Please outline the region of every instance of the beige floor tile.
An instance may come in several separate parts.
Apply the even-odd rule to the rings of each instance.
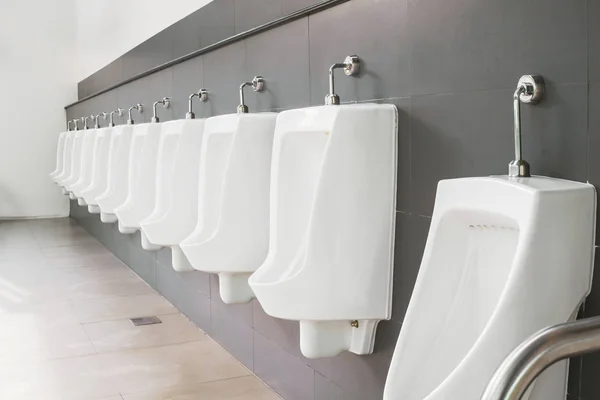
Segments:
[[[127,296],[107,298],[76,301],[72,301],[72,307],[81,323],[86,323],[106,321],[148,316],[170,314],[178,313],[177,309],[161,296],[157,294],[148,294],[146,295]]]
[[[8,314],[0,316],[0,364],[32,362],[32,361],[88,355],[96,352],[82,325],[77,323],[68,325],[46,324],[46,319],[38,314]]]
[[[261,382],[253,376],[242,377],[212,382],[202,383],[165,390],[158,390],[146,391],[123,395],[124,400],[196,400],[200,399],[205,400],[278,400],[282,399]]]
[[[78,245],[68,246],[63,246],[47,247],[41,248],[41,252],[48,258],[58,257],[73,256],[75,255],[84,256],[94,255],[111,254],[103,245],[98,242],[90,243]]]
[[[89,267],[114,267],[114,266],[126,268],[117,257],[111,254],[102,254],[98,255],[71,255],[49,258],[44,261],[51,268],[57,269],[64,268]]]
[[[84,327],[96,350],[100,353],[166,345],[204,340],[208,340],[207,336],[181,314],[161,315],[162,324],[140,326],[136,327],[128,320],[122,320],[85,324]]]
[[[0,365],[0,398],[14,400],[89,400],[112,396],[115,397],[119,395],[118,389],[110,378],[111,371],[106,370],[102,363],[96,355],[69,358],[47,361],[34,364]]]
[[[138,278],[131,278],[106,280],[99,282],[85,282],[77,284],[68,285],[66,289],[68,298],[74,300],[102,298],[118,296],[139,295],[155,293],[155,291],[144,282]]]
[[[99,358],[104,370],[112,372],[108,380],[116,384],[121,394],[130,393],[143,390],[160,389],[249,375],[248,370],[212,340],[205,340],[196,342],[120,352],[99,354]]]
[[[60,280],[69,284],[74,284],[86,282],[92,282],[107,281],[115,279],[136,278],[142,281],[132,270],[121,264],[122,265],[104,266],[92,266],[85,268],[67,268],[50,272],[55,274]]]
[[[17,305],[56,302],[63,302],[68,300],[65,292],[56,277],[43,269],[17,268],[0,268],[0,309],[7,307],[9,308]]]

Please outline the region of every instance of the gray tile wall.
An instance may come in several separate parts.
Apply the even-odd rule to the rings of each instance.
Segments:
[[[519,76],[526,73],[543,73],[548,85],[548,96],[541,105],[523,109],[524,153],[534,173],[600,184],[600,2],[593,0],[355,0],[220,49],[69,108],[69,119],[140,102],[149,106],[141,119],[149,122],[151,102],[168,95],[174,100],[172,109],[160,109],[162,121],[185,116],[187,96],[204,85],[212,93],[208,103],[196,105],[197,116],[205,117],[236,111],[238,84],[259,74],[267,79],[267,92],[247,96],[251,112],[321,104],[327,91],[327,66],[355,52],[364,62],[360,79],[338,77],[337,90],[344,101],[373,101],[397,104],[400,114],[397,233],[393,319],[380,325],[374,355],[360,357],[347,353],[333,359],[309,360],[299,355],[297,323],[269,318],[256,301],[247,305],[225,306],[218,296],[217,277],[198,272],[176,273],[171,269],[169,250],[151,253],[141,250],[139,235],[120,235],[115,226],[100,223],[98,217],[73,203],[72,216],[200,326],[287,399],[331,400],[336,399],[373,400],[381,397],[387,370],[419,267],[430,220],[437,181],[446,178],[504,173],[512,155],[512,94]],[[256,0],[254,8],[242,0],[218,0],[167,30],[168,37],[146,44],[88,79],[100,88],[113,78],[133,73],[133,66],[151,67],[167,59],[159,43],[171,43],[171,55],[217,40],[291,11],[290,1]],[[600,398],[600,355],[579,358],[571,363],[570,399],[594,400]],[[600,315],[600,280],[579,315]],[[298,0],[296,4],[311,5],[312,0]]]

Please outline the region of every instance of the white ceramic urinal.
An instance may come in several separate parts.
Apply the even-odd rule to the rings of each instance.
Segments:
[[[204,134],[200,158],[200,172],[197,228],[181,244],[181,248],[194,269],[219,274],[220,294],[225,303],[249,302],[254,296],[248,284],[248,278],[263,262],[268,251],[269,231],[269,186],[270,164],[274,131],[277,113],[256,113],[252,114],[230,114],[207,119]]]
[[[111,136],[108,152],[108,161],[107,182],[105,191],[95,199],[100,209],[101,221],[105,223],[112,223],[117,222],[117,217],[115,213],[115,209],[125,202],[128,192],[129,158],[134,125],[128,124],[115,127]]]
[[[143,246],[149,247],[148,243],[157,246],[171,246],[173,268],[178,271],[192,271],[179,245],[195,228],[197,224],[198,206],[198,179],[201,147],[205,123],[205,119],[187,119],[165,122],[162,129],[158,153],[156,197],[156,203],[152,214],[141,222]]]
[[[397,111],[394,105],[361,104],[353,105],[316,107],[282,112],[277,121],[271,171],[271,236],[268,256],[263,264],[249,279],[250,285],[267,314],[279,318],[300,321],[300,345],[303,355],[312,358],[335,356],[346,350],[359,354],[372,353],[377,323],[391,316],[397,153]]]
[[[419,273],[388,375],[384,400],[479,400],[492,375],[503,360],[516,346],[540,329],[573,319],[581,303],[590,290],[593,264],[596,195],[592,185],[542,177],[512,178],[496,177],[445,180],[439,183],[430,230]],[[540,376],[524,400],[565,400],[567,361],[554,365]]]
[[[70,174],[62,183],[62,185],[69,194],[70,199],[75,200],[78,198],[72,193],[72,186],[78,182],[81,175],[83,155],[83,144],[89,136],[92,130],[93,129],[84,129],[75,132],[71,164]]]
[[[57,145],[56,156],[56,167],[54,171],[49,174],[50,178],[53,179],[61,174],[63,170],[64,160],[66,141],[67,136],[70,131],[65,132],[60,132]]]
[[[84,135],[82,144],[81,155],[81,162],[79,178],[69,189],[77,199],[79,206],[88,206],[83,197],[82,193],[91,183],[93,176],[94,148],[96,143],[96,136],[99,129],[95,128],[96,129],[91,129]]]
[[[97,129],[93,150],[91,178],[87,187],[80,192],[81,196],[87,204],[89,213],[100,213],[100,209],[97,203],[97,198],[104,193],[107,187],[108,170],[109,150],[112,133],[115,128],[111,127]]]
[[[119,222],[119,232],[130,235],[140,229],[140,222],[151,214],[154,208],[155,201],[156,173],[158,154],[158,148],[162,123],[147,123],[136,126],[133,132],[129,158],[128,185],[127,196],[124,202],[114,210]]]
[[[74,137],[77,131],[69,131],[65,137],[64,143],[64,147],[63,162],[62,168],[58,174],[51,179],[56,183],[61,186],[63,181],[70,175],[72,155],[73,151]]]

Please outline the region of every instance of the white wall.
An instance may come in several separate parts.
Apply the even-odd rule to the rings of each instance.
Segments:
[[[75,56],[75,24],[71,23],[75,17],[75,0],[0,0],[0,26],[2,30],[0,37],[0,115],[2,129],[0,133],[0,218],[54,216],[64,216],[68,214],[68,201],[56,185],[51,182],[47,174],[54,169],[58,134],[65,127],[65,112],[63,107],[76,99],[76,79],[74,74]]]
[[[147,39],[210,2],[213,0],[126,0],[77,0],[77,44],[78,62],[76,76],[78,82],[82,80],[108,64]]]

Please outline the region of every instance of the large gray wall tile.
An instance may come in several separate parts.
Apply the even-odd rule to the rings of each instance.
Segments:
[[[343,102],[371,99],[401,97],[409,94],[409,59],[407,35],[407,8],[405,0],[354,0],[309,17],[310,47],[310,78],[311,104],[318,105],[323,104],[325,96],[328,92],[328,71],[331,64],[343,62],[346,56],[355,54],[362,59],[360,79],[346,77],[342,71],[336,71],[336,91]]]
[[[588,18],[588,37],[589,59],[589,79],[593,81],[600,81],[600,3],[596,0],[588,0],[588,6],[587,12]]]
[[[285,108],[308,106],[310,102],[309,86],[305,84],[309,79],[308,18],[304,18],[281,27],[281,28],[263,33],[246,40],[246,52],[245,71],[249,81],[254,75],[262,75],[265,79],[265,90],[259,94],[247,88],[246,102],[251,112]],[[286,57],[280,57],[286,52]]]
[[[167,62],[173,59],[172,37],[161,32],[142,43],[123,56],[122,69],[123,79],[126,79],[150,69],[156,66]]]
[[[176,65],[172,67],[173,83],[171,107],[174,119],[183,119],[188,110],[188,99],[190,94],[196,93],[204,86],[203,79],[203,58],[200,56],[183,63]],[[207,103],[203,103],[196,97],[193,101],[194,112],[197,118],[201,118],[209,116]]]
[[[300,359],[296,356],[290,354],[273,342],[261,334],[255,331],[254,336],[254,373],[262,379],[265,383],[271,387],[286,400],[314,400],[314,376],[315,372]]]
[[[200,39],[201,47],[205,47],[227,38],[235,34],[235,9],[234,0],[214,0],[201,9],[202,11],[197,21],[200,28]]]
[[[232,313],[228,306],[221,302],[219,297],[215,301],[214,297],[210,300],[211,306],[211,335],[216,341],[220,343],[235,357],[251,370],[254,368],[254,352],[253,339],[255,332],[250,325],[246,324],[241,318],[237,318],[235,313]]]
[[[329,380],[319,373],[315,373],[315,394],[314,399],[317,400],[363,400],[363,399],[350,394],[346,392],[341,388]]]
[[[243,81],[251,81],[254,75],[246,73],[246,69],[244,65],[245,55],[245,42],[241,41],[216,50],[203,56],[204,60],[203,67],[204,85],[209,91],[210,100],[205,106],[210,109],[212,115],[235,113],[239,102],[239,87]]]
[[[519,0],[494,1],[483,3],[476,0],[410,0],[408,22],[410,29],[411,56],[410,75],[412,94],[448,93],[488,89],[513,88],[521,75],[527,73],[538,73],[550,78],[557,83],[585,82],[587,78],[586,17],[585,0],[536,0],[523,2]]]
[[[235,33],[239,33],[282,17],[282,1],[278,0],[235,0]]]

